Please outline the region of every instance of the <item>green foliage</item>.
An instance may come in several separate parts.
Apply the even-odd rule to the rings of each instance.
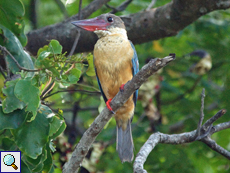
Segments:
[[[26,111],[31,112],[32,112],[34,118],[36,116],[38,107],[39,105],[40,100],[39,95],[39,89],[33,85],[32,84],[31,78],[25,78],[27,79],[22,79],[17,82],[14,89],[15,96],[20,100],[25,103],[26,107]],[[35,97],[30,97],[33,96]]]
[[[87,70],[86,73],[88,76],[95,76],[96,74],[95,73],[93,61],[93,55],[91,54],[87,57],[88,65],[89,65]]]
[[[35,62],[36,68],[40,69],[39,74],[40,77],[36,78],[37,79],[37,83],[41,82],[43,83],[47,82],[48,78],[44,79],[44,78],[43,74],[46,73],[48,77],[58,82],[61,82],[63,85],[68,86],[71,84],[77,83],[81,75],[81,70],[83,66],[82,61],[84,61],[84,57],[83,59],[82,56],[76,55],[70,57],[66,57],[65,54],[61,54],[62,50],[62,47],[57,40],[51,40],[48,46],[47,45],[42,48],[41,47],[38,51],[38,56]],[[81,65],[77,65],[77,63],[79,64]]]
[[[34,69],[34,66],[31,58],[28,53],[24,51],[22,46],[20,42],[16,36],[14,35],[12,31],[0,24],[0,45],[5,46],[6,48],[14,57],[21,66],[30,69]],[[6,58],[6,59],[8,66],[9,69],[14,73],[18,72],[19,70],[18,66],[16,64],[8,54]],[[33,73],[29,73],[29,76],[33,76]],[[21,58],[22,57],[24,58]]]
[[[21,125],[25,120],[27,116],[27,113],[23,110],[16,110],[10,113],[4,113],[3,110],[3,106],[1,106],[0,113],[0,118],[1,122],[0,125],[0,130],[9,129],[16,129],[20,127]]]
[[[3,94],[7,97],[3,100],[2,104],[4,108],[4,110],[3,108],[4,113],[9,113],[14,111],[18,109],[23,109],[25,107],[25,103],[21,101],[15,96],[14,91],[16,83],[20,80],[19,79],[15,79],[17,80],[9,81],[6,83],[6,88],[3,88],[2,90]]]
[[[27,39],[24,33],[24,28],[25,26],[23,18],[25,11],[22,2],[19,0],[12,0],[10,1],[0,1],[0,23],[11,31],[20,41],[23,47],[24,46],[25,46],[27,42]]]
[[[0,12],[1,16],[0,21],[0,45],[4,46],[7,49],[11,55],[5,52],[1,52],[1,55],[5,55],[5,60],[8,68],[11,72],[11,78],[8,78],[2,90],[1,98],[2,104],[0,107],[0,131],[1,135],[0,140],[0,150],[12,150],[16,151],[20,150],[22,153],[22,159],[21,170],[26,173],[35,172],[54,172],[52,154],[55,150],[55,146],[52,141],[60,135],[65,130],[66,125],[62,116],[60,113],[56,114],[47,106],[42,104],[40,99],[42,91],[47,87],[47,82],[53,80],[57,82],[62,82],[69,85],[78,81],[81,75],[81,66],[74,65],[77,63],[81,63],[83,59],[79,56],[74,56],[67,58],[62,52],[62,47],[57,40],[51,40],[49,45],[45,46],[38,51],[38,57],[34,62],[29,54],[24,51],[23,47],[26,43],[26,38],[24,32],[24,21],[22,17],[24,14],[24,8],[21,1],[15,0],[13,2],[7,1],[0,1]],[[16,60],[21,67],[28,69],[29,70],[22,71],[15,62]],[[38,69],[36,73],[27,71],[35,69],[35,64]],[[15,59],[13,61],[12,55]]]
[[[34,159],[35,159],[42,154],[42,150],[44,146],[48,141],[49,133],[50,130],[51,118],[53,118],[48,116],[53,112],[46,106],[42,106],[38,109],[38,114],[34,120],[30,122],[28,122],[28,118],[27,120],[24,125],[14,130],[12,130],[12,133],[15,139],[15,142],[19,149],[26,155]],[[27,117],[30,118],[31,114],[30,113]],[[23,138],[21,137],[24,136]]]
[[[3,136],[0,140],[2,144],[0,145],[2,150],[9,150],[9,148],[15,148],[11,150],[18,150],[22,151],[23,159],[22,169],[28,172],[38,172],[42,170],[48,172],[53,171],[53,162],[51,153],[55,151],[55,145],[51,142],[65,130],[66,126],[60,110],[57,117],[50,108],[42,104],[40,98],[43,84],[47,83],[49,77],[57,82],[69,85],[78,81],[81,75],[82,66],[73,66],[76,63],[81,63],[82,58],[78,56],[68,57],[70,58],[65,57],[65,54],[61,54],[62,50],[62,47],[57,40],[51,40],[49,45],[45,46],[38,51],[38,57],[35,62],[36,65],[39,69],[37,73],[33,75],[27,75],[31,72],[17,72],[17,78],[13,80],[6,82],[5,87],[1,89],[4,95],[0,113],[0,131],[3,131]],[[9,136],[12,140],[6,143]],[[68,62],[73,62],[74,64],[65,64]],[[27,57],[19,56],[22,59]],[[11,134],[7,133],[10,129]]]

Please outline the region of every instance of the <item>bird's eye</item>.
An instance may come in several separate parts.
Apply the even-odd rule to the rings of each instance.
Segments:
[[[113,18],[111,17],[109,17],[108,16],[107,21],[111,23],[112,21],[113,23]]]

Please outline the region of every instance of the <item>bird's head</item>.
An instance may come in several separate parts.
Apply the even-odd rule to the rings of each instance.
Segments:
[[[126,32],[124,23],[121,19],[121,18],[117,16],[112,14],[106,13],[94,18],[90,19],[76,21],[72,22],[72,24],[83,29],[89,31],[94,32],[99,36],[97,37],[102,37],[106,35],[116,33],[120,33],[126,35]]]

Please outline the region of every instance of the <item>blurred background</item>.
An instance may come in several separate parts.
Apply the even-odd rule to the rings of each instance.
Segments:
[[[176,60],[171,63],[154,75],[140,88],[139,96],[132,125],[134,142],[136,155],[140,148],[152,133],[159,131],[163,133],[171,134],[188,132],[196,129],[200,117],[201,97],[202,88],[206,89],[205,106],[204,111],[206,120],[216,114],[219,110],[224,108],[228,111],[217,123],[229,121],[230,95],[230,39],[229,35],[230,31],[230,10],[212,12],[202,17],[181,31],[175,36],[153,41],[139,45],[135,45],[141,67],[145,64],[152,58],[162,58],[172,53],[176,53]],[[62,111],[67,124],[65,132],[58,137],[55,142],[57,151],[52,155],[55,162],[55,173],[60,173],[63,165],[71,155],[73,149],[80,139],[83,133],[90,125],[105,105],[103,100],[100,95],[95,76],[88,75],[83,71],[81,77],[77,84],[71,85],[67,88],[68,92],[59,92],[44,99],[54,111]],[[230,172],[229,161],[221,155],[212,150],[203,143],[197,141],[190,144],[176,145],[159,144],[154,149],[149,156],[144,166],[147,171],[163,173],[169,172],[204,173]],[[114,119],[111,120],[97,138],[95,143],[83,163],[80,172],[101,172],[112,173],[121,172],[129,173],[133,172],[132,164],[128,163],[121,164],[116,149],[116,124]],[[25,8],[25,32],[43,27],[60,22],[69,17],[78,13],[79,4],[79,0],[21,0]],[[145,10],[150,4],[151,0],[133,0],[125,10],[115,14],[118,15],[125,15],[134,13]],[[219,132],[212,135],[212,137],[219,145],[230,151],[230,128]],[[90,18],[95,17],[103,13],[112,11],[108,6],[104,6],[92,14]],[[124,1],[120,0],[112,0],[107,4],[112,7],[117,7]],[[156,1],[154,8],[167,4],[170,0]],[[92,0],[84,0],[82,3],[82,8],[86,7]],[[60,90],[60,86],[56,85],[51,93],[56,92]]]

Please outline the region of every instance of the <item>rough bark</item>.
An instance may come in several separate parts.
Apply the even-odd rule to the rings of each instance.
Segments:
[[[166,37],[175,35],[181,30],[198,19],[200,17],[212,11],[230,8],[230,0],[173,0],[173,1],[163,6],[140,12],[127,16],[122,16],[125,23],[129,38],[134,44],[138,44]],[[43,46],[47,44],[49,40],[54,39],[58,40],[63,47],[63,51],[69,52],[72,46],[77,33],[76,28],[70,22],[77,19],[77,15],[76,15],[60,23],[53,25],[47,26],[43,28],[29,32],[27,35],[28,37],[28,43],[25,49],[34,55],[36,55],[38,49]],[[74,53],[81,52],[92,51],[95,43],[97,39],[96,35],[92,32],[82,31],[80,39],[77,47]],[[89,6],[82,10],[82,18],[87,18],[90,14],[98,9],[109,0],[94,0]]]

